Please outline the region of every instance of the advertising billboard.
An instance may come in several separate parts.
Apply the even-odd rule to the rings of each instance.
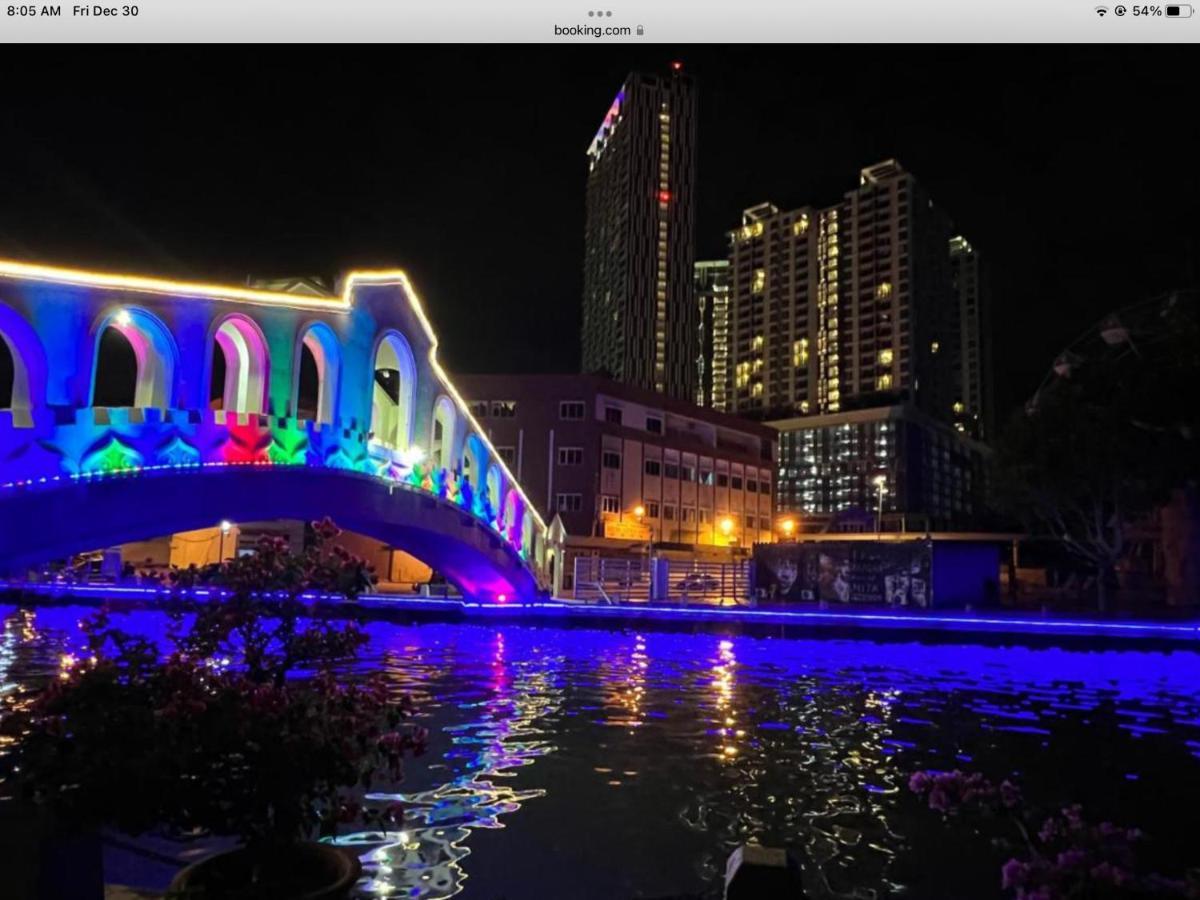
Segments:
[[[898,607],[926,608],[932,605],[930,585],[932,546],[930,541],[881,542],[848,541],[844,542],[784,543],[756,545],[754,553],[756,588],[764,601],[821,602],[849,605],[880,605]]]

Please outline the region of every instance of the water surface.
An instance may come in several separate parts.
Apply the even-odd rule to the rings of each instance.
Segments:
[[[350,834],[364,856],[363,896],[502,898],[716,897],[729,850],[748,839],[796,850],[813,897],[998,897],[997,863],[984,842],[959,825],[948,829],[909,795],[904,785],[914,769],[963,767],[1018,779],[1030,796],[1047,803],[1082,802],[1097,814],[1140,825],[1157,837],[1153,849],[1165,864],[1183,862],[1200,824],[1195,805],[1166,801],[1200,778],[1200,655],[1184,651],[1091,650],[826,639],[794,640],[630,630],[374,622],[363,670],[383,670],[398,691],[411,694],[431,735],[430,754],[412,764],[404,796],[411,814],[403,835]],[[80,609],[60,607],[26,611],[1,608],[0,691],[32,691],[73,638]],[[137,629],[160,635],[166,617],[145,611],[132,616]]]

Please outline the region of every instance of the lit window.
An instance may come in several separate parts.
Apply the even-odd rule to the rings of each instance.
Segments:
[[[492,401],[491,406],[491,416],[497,418],[511,418],[516,416],[517,404],[515,401]]]
[[[893,361],[893,351],[890,349],[882,349],[878,355],[878,363],[881,365],[891,365]]]
[[[754,272],[752,284],[752,291],[755,293],[762,293],[765,288],[765,270],[759,269]]]
[[[934,354],[939,353],[940,345],[938,341],[933,341],[930,346],[931,353]]]
[[[881,282],[876,289],[876,298],[883,299],[890,297],[892,293],[892,285],[888,282]]]
[[[965,407],[962,401],[955,401],[952,408],[955,414],[961,414],[965,411]]]
[[[878,377],[876,386],[878,390],[889,390],[892,386],[892,376],[889,374],[884,374]]]
[[[799,215],[801,216],[793,223],[793,231],[795,235],[800,236],[806,234],[809,226],[809,219],[807,213]]]

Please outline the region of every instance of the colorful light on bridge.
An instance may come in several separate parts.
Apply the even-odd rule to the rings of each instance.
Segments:
[[[344,280],[340,294],[336,296],[313,296],[278,291],[50,266],[0,259],[0,277],[44,283],[137,293],[164,295],[177,299],[230,301],[249,304],[331,312],[347,312],[352,308],[354,290],[360,286],[396,286],[401,289],[429,342],[428,361],[441,387],[452,399],[458,416],[468,423],[486,448],[493,463],[504,474],[506,482],[520,497],[524,507],[543,532],[546,524],[490,441],[437,359],[438,341],[420,298],[402,269],[350,271]],[[283,455],[281,462],[299,463],[295,449],[273,449],[273,456]],[[127,326],[133,322],[133,314],[123,307],[117,314],[117,323]],[[615,99],[610,116],[618,116],[624,92]],[[246,455],[245,450],[237,452],[240,458]]]

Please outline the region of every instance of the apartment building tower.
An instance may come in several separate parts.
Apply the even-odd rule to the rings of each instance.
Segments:
[[[993,366],[991,333],[988,323],[990,316],[990,299],[979,253],[962,235],[951,238],[950,253],[960,347],[957,357],[955,377],[961,386],[954,410],[956,429],[987,441],[994,432],[992,381],[988,376]]]
[[[727,404],[726,394],[729,371],[729,260],[699,260],[695,264],[695,298],[698,320],[698,353],[696,361],[696,405],[724,411]]]
[[[859,185],[833,206],[784,211],[769,203],[745,210],[740,227],[730,232],[730,358],[726,409],[734,414],[776,418],[835,413],[848,409],[910,404],[945,422],[985,417],[987,371],[982,358],[972,372],[974,388],[968,390],[962,356],[968,345],[959,286],[969,283],[965,262],[952,262],[954,230],[949,216],[935,205],[921,185],[893,159],[862,169]],[[975,305],[974,327],[982,334],[982,306]]]
[[[693,294],[695,161],[696,157],[696,100],[693,80],[675,62],[667,75],[631,73],[617,94],[588,150],[582,338],[583,372],[608,374],[617,381],[692,402],[696,397],[697,320]]]

